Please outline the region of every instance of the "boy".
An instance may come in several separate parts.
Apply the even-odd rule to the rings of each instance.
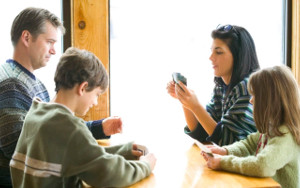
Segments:
[[[84,115],[93,105],[97,105],[97,98],[108,88],[108,75],[103,65],[95,55],[87,51],[70,47],[61,57],[55,74],[56,94],[55,98],[49,103],[43,103],[40,99],[35,98],[24,122],[23,128],[10,164],[13,186],[16,187],[81,187],[81,180],[95,187],[114,187],[127,186],[136,182],[144,178],[150,174],[154,167],[156,160],[153,154],[149,154],[141,157],[139,161],[135,161],[129,160],[141,156],[141,152],[136,150],[136,145],[131,143],[106,148],[99,146],[86,126],[84,121],[73,114]]]

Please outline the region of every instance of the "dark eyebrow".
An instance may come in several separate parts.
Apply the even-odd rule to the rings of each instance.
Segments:
[[[53,39],[48,39],[48,41],[55,42],[57,42],[57,40]]]
[[[215,47],[214,49],[218,50],[216,49],[223,49],[220,47]]]

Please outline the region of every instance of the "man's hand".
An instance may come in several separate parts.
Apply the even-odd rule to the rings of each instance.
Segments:
[[[121,133],[123,128],[122,127],[122,121],[120,117],[116,116],[111,116],[113,117],[109,117],[103,120],[102,125],[104,134],[107,136],[110,136],[117,133]]]

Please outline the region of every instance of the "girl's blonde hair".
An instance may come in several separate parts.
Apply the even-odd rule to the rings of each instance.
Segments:
[[[256,72],[251,75],[249,80],[248,87],[249,92],[253,95],[254,99],[254,109],[253,113],[256,126],[259,132],[266,134],[270,137],[281,136],[285,133],[279,132],[279,127],[283,124],[287,126],[299,145],[300,145],[300,100],[299,87],[297,82],[291,71],[288,67],[284,66],[273,66],[275,67],[263,69]]]

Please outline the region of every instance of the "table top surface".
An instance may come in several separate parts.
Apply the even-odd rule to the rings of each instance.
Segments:
[[[229,172],[212,170],[207,167],[206,162],[202,156],[200,150],[193,140],[184,135],[184,139],[178,139],[177,141],[167,142],[166,141],[154,144],[148,144],[152,146],[148,149],[154,153],[157,159],[156,165],[154,170],[150,176],[131,186],[128,188],[159,188],[170,187],[174,188],[211,187],[223,187],[221,188],[232,187],[281,187],[278,183],[271,178],[261,178],[245,176]],[[108,141],[98,141],[99,144],[104,145],[109,145],[114,142]]]

